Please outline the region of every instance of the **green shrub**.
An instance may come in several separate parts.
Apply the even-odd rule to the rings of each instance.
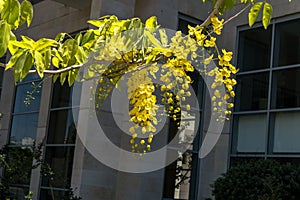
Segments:
[[[216,180],[212,186],[213,190],[213,195],[216,200],[296,200],[300,199],[300,167],[288,163],[282,164],[273,160],[253,160],[251,161],[243,162],[233,167],[225,174]]]

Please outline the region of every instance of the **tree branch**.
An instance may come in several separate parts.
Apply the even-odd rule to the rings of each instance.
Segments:
[[[232,20],[237,17],[245,11],[251,4],[248,4],[248,5],[244,7],[244,8],[234,15],[225,21],[223,24],[224,25],[231,21]]]
[[[1,67],[5,68],[6,66],[6,64],[0,62],[0,67]]]
[[[70,71],[74,69],[78,69],[82,67],[83,67],[84,64],[79,64],[81,65],[73,65],[62,69],[54,70],[44,70],[43,73],[46,74],[51,74],[53,75],[62,73]],[[37,73],[37,70],[29,70],[29,73],[27,74],[32,74]]]
[[[225,0],[218,0],[215,5],[212,11],[205,21],[200,25],[200,26],[205,28],[206,27],[210,24],[211,20],[212,16],[213,17],[218,13],[221,6],[224,1]]]

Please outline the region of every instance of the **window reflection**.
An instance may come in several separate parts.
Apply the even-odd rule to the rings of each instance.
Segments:
[[[300,21],[298,18],[297,20],[293,20],[288,22],[280,23],[276,25],[275,36],[275,45],[274,64],[276,66],[283,66],[295,64],[300,64]]]
[[[286,113],[277,113],[275,114],[274,133],[274,144],[273,151],[278,153],[279,152],[300,152],[300,147],[299,142],[300,138],[299,129],[300,116],[300,112],[288,112]]]
[[[76,133],[76,128],[75,123],[73,118],[73,114],[78,114],[72,112],[78,112],[78,110],[67,109],[67,110],[52,111],[51,113],[49,127],[49,131],[47,141],[48,144],[73,144],[75,143]]]
[[[267,109],[268,97],[269,74],[270,73],[259,73],[261,74],[256,73],[258,74],[239,76],[237,79],[238,83],[237,87],[236,106],[236,110],[238,111],[251,110],[260,110]]]
[[[47,149],[45,157],[45,162],[50,165],[51,168],[54,174],[52,179],[48,177],[43,177],[42,180],[42,186],[52,187],[59,188],[69,188],[70,186],[70,179],[72,171],[73,157],[74,151],[74,147],[47,147]]]
[[[234,150],[238,152],[247,152],[258,153],[263,152],[265,151],[266,135],[267,126],[266,125],[267,121],[267,117],[266,114],[260,114],[258,115],[245,115],[237,116],[234,121],[235,133],[235,143],[236,148]]]
[[[30,181],[31,170],[32,168],[33,154],[32,149],[28,147],[27,148],[21,147],[11,147],[8,149],[7,162],[8,164],[11,168],[11,170],[6,170],[5,173],[6,176],[9,177],[9,183],[12,184],[25,185],[29,185]]]
[[[37,82],[31,82],[24,84],[20,84],[17,86],[16,93],[14,111],[14,113],[26,112],[35,111],[39,111],[40,102],[42,89],[41,90],[41,86],[39,86],[39,82],[35,81]],[[24,102],[30,92],[34,91],[35,89],[35,91],[32,95],[33,99],[30,100],[30,104],[27,104]]]
[[[270,66],[271,41],[272,30],[273,29],[269,28],[265,30],[261,27],[262,28],[257,28],[240,32],[239,42],[238,61],[238,67],[241,71],[256,70],[260,69],[269,68]]]
[[[61,199],[66,199],[68,198],[67,193],[68,192],[62,191],[57,191],[49,189],[43,189],[42,191],[41,189],[40,199],[51,200],[56,199],[60,200]]]
[[[273,77],[273,90],[274,96],[272,104],[273,109],[274,108],[286,108],[299,107],[300,105],[300,68],[295,68],[297,69],[282,70],[274,72]]]
[[[10,139],[10,144],[19,145],[32,145],[35,139],[36,135],[38,120],[38,113],[32,113],[28,114],[14,115],[12,122],[12,125]]]
[[[63,83],[65,84],[61,86],[61,85],[58,80],[54,85],[53,89],[52,98],[52,108],[59,108],[75,106],[79,105],[81,92],[81,83],[75,82],[71,89],[67,82]],[[72,100],[72,98],[73,97],[76,99]]]

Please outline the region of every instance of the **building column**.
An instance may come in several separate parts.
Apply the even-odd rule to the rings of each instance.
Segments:
[[[9,138],[10,124],[11,116],[13,111],[14,97],[15,86],[14,81],[13,72],[11,71],[6,71],[4,72],[3,83],[2,92],[0,102],[0,111],[3,115],[1,120],[0,121],[0,148],[1,148],[9,142]]]
[[[47,134],[47,127],[49,119],[48,120],[49,113],[51,96],[52,86],[52,78],[46,77],[46,79],[43,84],[41,97],[39,114],[37,131],[35,143],[38,145],[43,142],[45,142]],[[31,171],[30,189],[33,193],[33,199],[38,199],[39,195],[39,190],[41,179],[41,178],[40,174],[41,170],[40,166]],[[44,150],[44,146],[43,149],[41,150]]]

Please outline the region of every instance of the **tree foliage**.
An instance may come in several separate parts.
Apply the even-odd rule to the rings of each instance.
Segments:
[[[239,3],[252,6],[249,13],[249,25],[253,26],[263,6],[262,23],[266,29],[270,22],[272,11],[271,5],[267,2],[251,0],[212,0],[212,11],[204,23],[195,27],[189,27],[189,34],[185,37],[179,30],[174,36],[168,36],[165,29],[161,28],[155,16],[151,17],[144,23],[138,18],[120,20],[115,16],[107,16],[87,21],[96,28],[80,32],[74,38],[67,33],[59,33],[55,39],[43,38],[36,41],[26,36],[22,36],[18,40],[13,31],[26,22],[29,27],[33,16],[33,7],[29,1],[25,0],[21,3],[17,0],[0,0],[0,11],[1,15],[0,28],[0,56],[4,55],[8,49],[11,56],[4,69],[14,71],[15,82],[22,81],[29,73],[37,73],[42,79],[47,74],[53,75],[53,80],[63,84],[67,81],[70,86],[77,80],[82,81],[97,77],[100,87],[94,88],[98,101],[96,106],[101,107],[106,98],[113,88],[122,83],[125,74],[129,76],[126,80],[128,88],[127,94],[132,108],[129,113],[131,117],[130,121],[135,123],[129,130],[132,134],[131,144],[134,152],[142,153],[151,150],[151,144],[158,120],[156,115],[163,114],[176,120],[186,115],[190,109],[190,105],[182,103],[191,96],[190,85],[193,81],[190,76],[190,72],[196,72],[203,76],[208,76],[215,79],[210,86],[214,91],[212,98],[212,103],[214,114],[218,115],[218,121],[227,120],[233,106],[231,99],[235,96],[233,89],[236,82],[233,77],[237,70],[231,63],[233,53],[218,48],[216,44],[217,36],[220,35],[223,27],[224,19],[219,19],[222,14]],[[154,83],[152,79],[157,79],[157,73],[162,77],[158,79],[164,83],[160,86]],[[147,135],[147,140],[138,138],[140,132]],[[160,112],[158,104],[164,105],[164,110]],[[84,75],[79,77],[79,70],[84,69]],[[212,69],[208,67],[212,63],[216,63],[216,67]],[[225,85],[225,93],[220,92]]]
[[[234,166],[224,175],[216,180],[212,186],[213,188],[213,195],[216,200],[233,200],[237,199],[252,200],[295,200],[300,198],[300,167],[287,163],[283,164],[273,160],[253,160],[251,161],[245,161]]]

